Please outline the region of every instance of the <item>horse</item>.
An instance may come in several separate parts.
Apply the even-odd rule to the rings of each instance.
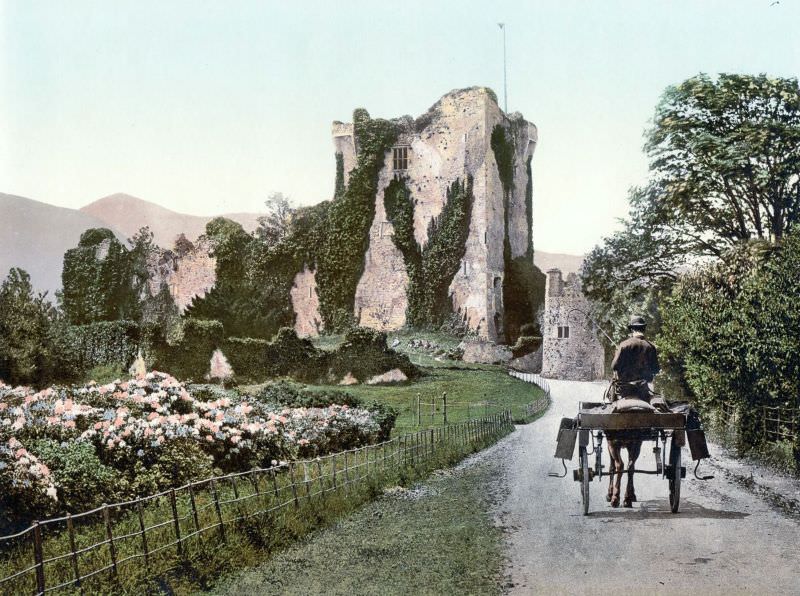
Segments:
[[[619,507],[620,501],[621,478],[625,468],[621,449],[626,449],[628,454],[628,477],[623,504],[627,508],[632,507],[632,503],[637,501],[634,486],[634,473],[635,463],[640,454],[643,440],[634,438],[628,431],[606,431],[606,437],[611,463],[609,470],[609,484],[607,500],[614,508]]]
[[[609,484],[607,500],[614,508],[619,507],[622,474],[625,470],[625,465],[622,454],[622,449],[626,450],[628,454],[627,480],[623,506],[627,508],[632,507],[632,503],[637,501],[634,485],[634,474],[635,464],[640,454],[643,441],[640,434],[636,431],[606,431],[606,437],[611,464],[609,470]],[[649,405],[650,394],[647,384],[641,381],[624,383],[614,379],[610,384],[605,396],[604,400],[612,403],[624,397],[636,397]]]

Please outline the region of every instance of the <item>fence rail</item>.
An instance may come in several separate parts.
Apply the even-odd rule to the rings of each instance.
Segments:
[[[70,587],[84,590],[87,581],[103,573],[117,578],[122,565],[142,565],[148,574],[160,567],[166,554],[183,560],[201,537],[206,541],[210,532],[224,545],[230,526],[256,517],[273,519],[276,514],[316,503],[322,506],[330,493],[344,491],[348,494],[352,487],[367,479],[431,461],[443,448],[472,446],[497,437],[514,427],[510,409],[463,422],[403,435],[383,442],[308,460],[282,462],[274,466],[205,479],[132,501],[105,505],[86,512],[35,522],[29,527],[13,535],[0,537],[0,593],[26,593],[43,594]],[[529,412],[547,407],[548,398],[528,405]]]
[[[492,400],[485,400],[476,402],[454,401],[448,398],[447,393],[443,392],[440,396],[428,396],[424,398],[419,392],[411,405],[414,413],[414,426],[419,427],[425,422],[428,426],[438,424],[446,425],[452,421],[454,412],[459,412],[469,419],[476,415],[488,416],[510,409],[515,419],[532,417],[546,407],[549,403],[550,389],[548,381],[538,374],[526,373],[511,369],[508,374],[513,377],[535,385],[544,391],[547,399],[539,400],[525,404],[513,404],[503,403]]]
[[[767,441],[771,442],[786,441],[797,442],[800,437],[798,431],[800,428],[800,409],[792,407],[770,406],[763,405],[762,408],[762,414],[763,432]]]
[[[787,441],[796,443],[800,442],[800,408],[791,406],[774,406],[760,405],[753,411],[751,420],[754,425],[761,430],[763,438],[766,442],[774,442]],[[719,407],[718,412],[723,426],[734,430],[740,423],[742,414],[736,404],[726,403]]]

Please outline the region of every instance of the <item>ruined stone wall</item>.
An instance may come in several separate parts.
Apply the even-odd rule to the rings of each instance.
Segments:
[[[290,293],[292,306],[296,316],[294,328],[299,337],[313,337],[318,335],[324,328],[322,319],[319,310],[319,297],[317,291],[316,274],[307,267],[296,275]]]
[[[384,204],[384,191],[394,176],[392,168],[392,152],[387,152],[379,178],[374,219],[370,231],[370,243],[365,258],[364,271],[356,289],[354,313],[359,325],[385,331],[399,329],[405,325],[408,304],[407,291],[409,280],[403,256],[393,241],[394,228],[386,216]]]
[[[344,185],[348,183],[350,173],[356,165],[357,158],[356,141],[353,123],[344,123],[336,121],[332,126],[332,134],[336,153],[342,154],[344,170]]]
[[[552,269],[547,272],[543,333],[542,375],[546,377],[571,380],[590,381],[604,378],[604,348],[598,337],[593,324],[584,313],[589,313],[591,305],[582,292],[580,281],[574,273],[570,273],[564,281],[561,271],[557,269]],[[559,337],[559,327],[569,327],[569,337]]]
[[[514,133],[516,151],[514,183],[509,202],[509,233],[514,257],[525,254],[531,239],[525,207],[525,193],[528,181],[526,164],[536,145],[536,128],[516,114],[509,118],[500,109],[491,91],[485,88],[472,88],[452,92],[444,96],[424,115],[414,121],[407,120],[396,144],[409,146],[408,169],[402,172],[394,172],[391,151],[387,152],[379,180],[375,219],[370,232],[370,246],[366,257],[364,273],[358,285],[354,312],[360,324],[384,330],[398,329],[405,324],[406,294],[408,278],[402,256],[391,241],[392,227],[387,220],[383,204],[383,191],[396,174],[403,177],[414,201],[414,235],[420,246],[425,246],[430,221],[440,214],[444,206],[448,187],[455,181],[472,177],[474,199],[465,256],[449,288],[453,309],[480,337],[495,340],[502,335],[502,282],[504,274],[503,244],[505,233],[504,199],[502,186],[490,142],[493,128],[498,123]],[[352,125],[334,123],[334,144],[344,157],[346,179],[355,163],[355,156],[348,153],[358,142],[352,136]]]
[[[170,251],[161,251],[152,257],[148,265],[150,273],[149,288],[151,295],[155,296],[160,290],[162,283],[166,284],[181,314],[196,296],[203,297],[214,286],[216,279],[216,259],[210,255],[211,248],[209,241],[201,237],[196,243],[193,249],[181,257]]]

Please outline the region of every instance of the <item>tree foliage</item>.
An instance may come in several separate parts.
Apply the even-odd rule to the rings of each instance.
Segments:
[[[666,90],[656,110],[653,126],[647,133],[646,151],[650,159],[650,179],[645,186],[630,191],[630,211],[622,230],[603,240],[587,257],[582,274],[584,290],[619,327],[628,312],[648,307],[675,282],[681,270],[723,255],[745,240],[761,239],[775,243],[794,227],[800,216],[800,91],[797,80],[745,75],[723,74],[715,78],[701,74]]]
[[[762,405],[800,407],[800,303],[796,298],[800,293],[800,230],[789,232],[780,244],[772,245],[766,241],[751,241],[729,250],[722,259],[681,278],[670,297],[662,305],[663,328],[657,340],[666,363],[683,374],[686,384],[700,405],[712,410],[723,405],[736,405],[740,412],[740,440],[743,447],[756,445],[765,439],[761,433]]]
[[[268,246],[273,246],[285,238],[289,233],[293,216],[296,211],[288,197],[279,192],[275,192],[270,195],[265,202],[267,214],[258,218],[259,225],[255,231],[255,236]]]
[[[21,269],[12,268],[0,287],[0,380],[14,384],[40,384],[45,376],[50,359],[53,354],[50,338],[50,328],[55,315],[54,310],[44,294],[34,294],[28,273]]]

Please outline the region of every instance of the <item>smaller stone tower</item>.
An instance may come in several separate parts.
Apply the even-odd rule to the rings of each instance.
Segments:
[[[543,350],[542,373],[544,377],[571,380],[590,381],[604,378],[604,348],[598,337],[593,322],[587,317],[591,307],[589,300],[583,294],[579,278],[571,272],[564,281],[560,269],[551,269],[547,271],[543,328]]]

